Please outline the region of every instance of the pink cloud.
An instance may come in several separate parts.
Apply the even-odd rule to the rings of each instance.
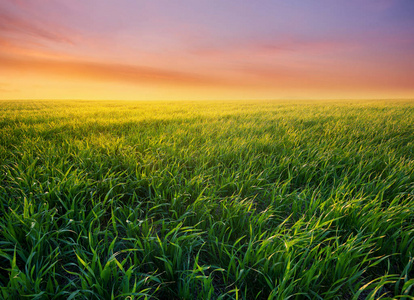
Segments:
[[[28,21],[22,18],[13,15],[9,15],[2,13],[0,15],[1,22],[0,25],[0,35],[5,36],[20,36],[23,38],[29,36],[38,39],[43,39],[55,42],[73,44],[73,41],[67,35],[62,32],[58,32],[62,29],[57,29],[55,25],[49,24],[40,24],[35,21]],[[45,29],[47,28],[53,28],[53,30]]]
[[[233,41],[220,45],[200,45],[194,48],[190,49],[190,52],[196,55],[208,57],[217,57],[221,56],[228,57],[237,57],[238,55],[251,56],[259,55],[301,53],[308,55],[339,52],[348,51],[352,51],[361,47],[360,43],[356,41],[347,39],[322,39],[318,40],[302,39],[293,36],[289,37],[270,39],[262,39],[239,41]]]

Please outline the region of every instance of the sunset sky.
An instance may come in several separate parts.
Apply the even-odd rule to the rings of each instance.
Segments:
[[[136,99],[140,100],[167,99],[309,99],[332,98],[414,98],[414,0],[349,0],[345,1],[317,0],[126,0],[0,0],[0,99]]]

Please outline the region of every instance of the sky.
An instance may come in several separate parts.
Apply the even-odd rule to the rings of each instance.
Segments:
[[[320,0],[118,0],[0,0],[0,99],[115,99],[138,100],[259,99],[313,99],[414,98],[414,0],[352,0],[342,1]]]

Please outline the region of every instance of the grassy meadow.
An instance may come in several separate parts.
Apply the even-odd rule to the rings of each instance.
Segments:
[[[414,299],[414,101],[246,101],[184,102],[80,101],[0,101],[0,298],[13,299]]]

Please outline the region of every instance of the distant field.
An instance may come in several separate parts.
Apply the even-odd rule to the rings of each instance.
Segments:
[[[376,299],[414,299],[414,117],[414,101],[383,101],[274,102],[270,101],[159,102],[107,101],[0,101],[0,298],[11,299],[244,299]]]

